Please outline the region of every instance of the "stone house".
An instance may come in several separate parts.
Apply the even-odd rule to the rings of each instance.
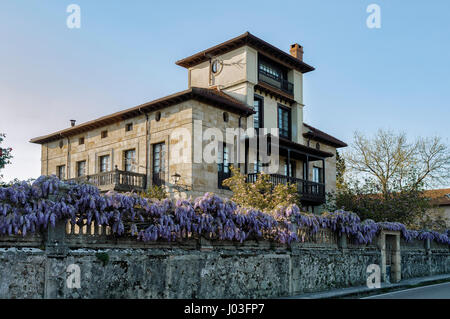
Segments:
[[[303,76],[315,69],[303,61],[303,48],[298,44],[291,44],[289,54],[247,32],[239,36],[176,62],[188,70],[188,89],[171,95],[78,125],[73,121],[70,127],[44,136],[33,138],[30,142],[42,144],[41,171],[43,175],[55,174],[62,179],[86,179],[105,190],[114,189],[120,191],[141,190],[152,185],[161,185],[171,194],[178,196],[197,196],[207,192],[213,192],[226,197],[232,193],[223,187],[222,181],[230,175],[229,165],[242,159],[237,165],[248,177],[248,183],[255,179],[255,174],[263,169],[258,152],[254,155],[247,135],[238,133],[232,137],[227,129],[278,128],[279,165],[277,172],[271,174],[271,180],[275,183],[296,183],[304,206],[312,210],[325,202],[325,193],[335,189],[336,179],[335,149],[348,146],[343,142],[303,122]],[[203,134],[207,129],[218,130],[222,135],[217,142],[222,143],[217,151],[218,161],[211,163],[201,158],[202,152],[213,139]],[[197,147],[201,148],[199,152],[193,150]]]
[[[431,217],[435,217],[442,218],[446,223],[448,229],[450,226],[450,188],[443,189],[438,189],[428,190],[424,191],[424,196],[431,199],[431,205],[433,206],[428,212]]]

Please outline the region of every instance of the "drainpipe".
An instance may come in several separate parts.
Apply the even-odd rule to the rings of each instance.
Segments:
[[[66,172],[67,170],[66,175],[67,175],[66,179],[69,179],[70,177],[70,149],[71,145],[70,143],[70,139],[71,138],[67,137],[67,142],[68,144],[67,149],[68,147],[67,152],[67,165]],[[89,163],[86,164],[89,165]]]
[[[242,117],[240,114],[238,121],[238,136],[237,153],[238,169],[240,171],[240,140],[241,135],[240,137],[241,121]]]
[[[139,111],[140,113],[145,115],[146,121],[145,141],[145,165],[146,183],[145,187],[146,189],[148,184],[149,186],[148,180],[149,182],[149,149],[148,145],[149,141],[148,136],[149,138],[149,117],[147,112],[143,112],[141,108],[139,108]]]

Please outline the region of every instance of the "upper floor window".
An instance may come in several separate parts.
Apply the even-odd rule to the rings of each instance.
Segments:
[[[291,111],[289,108],[279,105],[278,108],[278,123],[279,133],[280,137],[283,137],[289,139],[291,138]]]
[[[283,74],[281,70],[274,66],[270,64],[265,61],[260,61],[259,66],[259,70],[261,71],[272,78],[281,80]]]
[[[125,130],[128,132],[133,130],[133,123],[127,123],[125,127]]]
[[[313,179],[312,177],[313,182],[319,183],[323,183],[323,168],[319,167],[313,167]]]
[[[85,138],[84,137],[80,137],[78,141],[79,143],[79,145],[83,145],[85,142]]]
[[[101,134],[101,138],[106,138],[108,135],[108,131],[106,130],[104,131],[102,131]]]
[[[78,161],[76,164],[77,173],[77,177],[81,177],[86,175],[86,161]]]
[[[108,172],[110,170],[109,166],[110,160],[110,156],[108,155],[103,155],[105,156],[100,156],[99,161],[100,172]]]
[[[254,105],[253,109],[255,113],[253,116],[254,116],[254,127],[255,129],[262,128],[263,126],[263,98],[258,96],[255,96],[254,101]]]
[[[66,166],[64,165],[59,165],[61,166],[57,166],[57,176],[60,180],[64,180],[66,177],[65,178]]]
[[[124,170],[130,172],[134,172],[135,170],[135,159],[136,153],[134,149],[130,150],[126,150],[124,153]]]
[[[268,61],[260,57],[258,67],[258,80],[262,82],[266,83],[283,91],[293,96],[293,83],[288,81],[288,69],[272,61]]]

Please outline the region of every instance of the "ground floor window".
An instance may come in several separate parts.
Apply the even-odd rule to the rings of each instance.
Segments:
[[[133,149],[129,150],[124,151],[124,170],[128,172],[134,172],[135,170],[135,163],[136,151]]]
[[[78,161],[76,164],[77,173],[77,177],[81,177],[86,175],[86,161]]]
[[[100,172],[108,172],[110,169],[110,156],[108,155],[103,155],[105,156],[100,156],[99,161],[99,167]]]
[[[319,183],[323,183],[323,169],[320,167],[313,167],[313,182]]]
[[[283,174],[286,176],[291,177],[295,177],[296,175],[295,173],[296,169],[296,165],[295,161],[292,161],[291,159],[289,167],[289,169],[287,164],[288,162],[285,158],[284,162],[283,167]]]
[[[152,161],[153,170],[152,168],[153,174],[153,183],[156,185],[162,185],[164,180],[165,164],[165,143],[156,143],[158,144],[153,144],[153,163]]]
[[[61,166],[57,166],[57,176],[60,180],[64,180],[66,177],[66,166],[64,165],[59,165]]]

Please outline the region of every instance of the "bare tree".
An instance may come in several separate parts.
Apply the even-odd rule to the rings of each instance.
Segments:
[[[417,188],[421,186],[432,186],[445,184],[449,181],[450,175],[450,151],[448,146],[443,143],[440,137],[426,138],[419,138],[412,142],[408,141],[405,133],[396,134],[391,131],[379,130],[373,138],[367,138],[359,132],[355,132],[352,148],[344,155],[349,171],[374,179],[380,187],[382,193],[386,195],[394,190],[400,190],[408,187],[413,188]]]

